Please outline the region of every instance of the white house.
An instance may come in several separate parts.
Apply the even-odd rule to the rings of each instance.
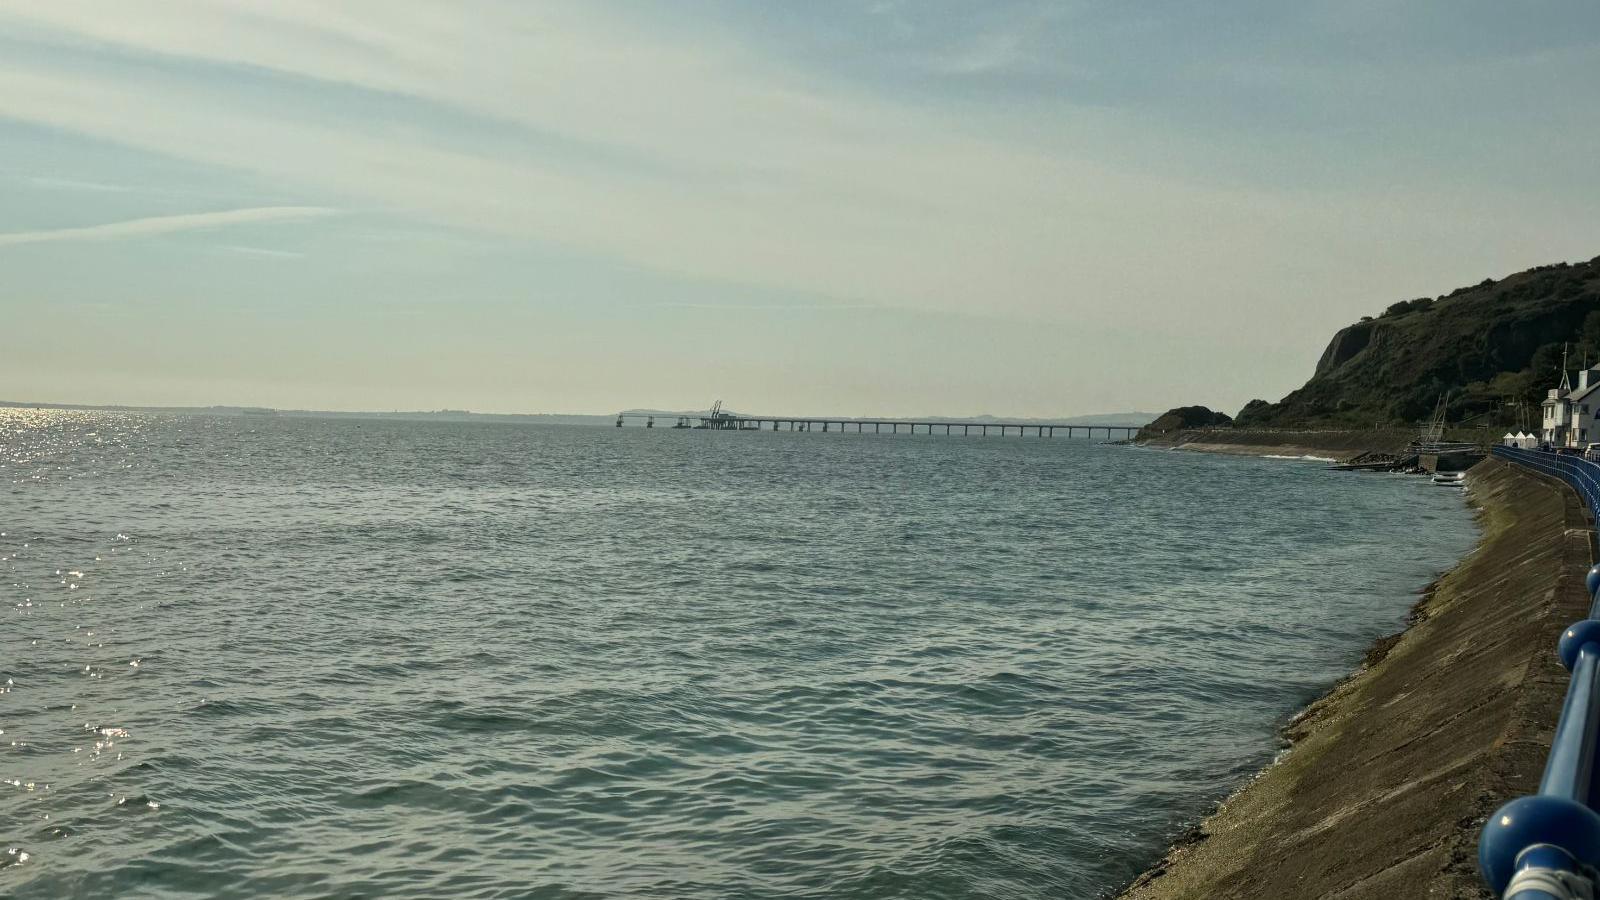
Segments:
[[[1554,446],[1583,446],[1592,442],[1600,442],[1600,375],[1600,365],[1577,371],[1577,385],[1573,386],[1565,370],[1560,386],[1550,390],[1542,405],[1543,415],[1542,440]]]
[[[1543,441],[1553,446],[1565,446],[1571,419],[1571,407],[1569,399],[1571,394],[1569,379],[1564,368],[1559,387],[1550,389],[1542,406],[1543,412],[1541,434]]]

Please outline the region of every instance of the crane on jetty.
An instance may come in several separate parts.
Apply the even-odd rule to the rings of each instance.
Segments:
[[[1064,431],[1067,438],[1076,437],[1079,432],[1091,439],[1100,431],[1109,440],[1116,436],[1130,440],[1142,426],[1035,422],[880,419],[755,415],[736,414],[727,410],[719,398],[705,414],[678,415],[672,428],[720,431],[812,431],[867,434],[900,433],[903,427],[908,434],[989,435],[992,429],[1002,437],[1013,432],[1019,436],[1032,433],[1040,437],[1054,437],[1058,431]],[[617,414],[615,425],[620,428],[632,421],[643,420],[644,427],[653,428],[658,413],[622,412]]]
[[[1419,431],[1418,436],[1412,443],[1409,449],[1420,454],[1461,453],[1479,449],[1477,444],[1472,442],[1453,442],[1444,440],[1450,392],[1441,394],[1433,414],[1428,421]]]

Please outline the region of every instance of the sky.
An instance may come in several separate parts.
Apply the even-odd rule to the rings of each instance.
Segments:
[[[0,399],[92,403],[603,413],[625,408],[702,409],[719,397],[741,412],[801,415],[1075,415],[1203,403],[1232,413],[1254,396],[1274,400],[1303,383],[1335,329],[1390,305],[1542,264],[1600,256],[1600,5],[1588,0],[1055,1],[872,0],[608,2],[600,0],[0,0]]]

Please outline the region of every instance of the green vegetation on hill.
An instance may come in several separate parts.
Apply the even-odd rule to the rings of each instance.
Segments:
[[[1231,425],[1233,420],[1224,413],[1214,411],[1204,406],[1187,406],[1173,409],[1155,419],[1138,432],[1137,439],[1148,439],[1184,430],[1200,428],[1225,427]]]
[[[1443,394],[1450,394],[1448,420],[1458,423],[1515,424],[1520,402],[1530,407],[1530,422],[1538,423],[1538,404],[1561,377],[1563,346],[1569,346],[1569,369],[1600,363],[1600,256],[1586,263],[1543,266],[1440,296],[1395,303],[1376,318],[1368,317],[1337,332],[1321,357],[1311,380],[1276,404],[1254,399],[1235,418],[1239,427],[1377,427],[1412,423],[1427,418]]]

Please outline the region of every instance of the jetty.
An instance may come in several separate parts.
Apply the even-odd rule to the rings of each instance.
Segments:
[[[1110,440],[1115,436],[1125,439],[1132,438],[1143,426],[1123,425],[977,421],[882,419],[756,415],[743,415],[726,411],[719,400],[708,413],[685,415],[623,412],[617,414],[615,425],[620,428],[630,424],[647,428],[655,428],[659,419],[672,422],[667,428],[722,431],[776,431],[872,434],[987,435],[993,433],[1000,436],[1032,434],[1042,438],[1053,438],[1060,431],[1068,438],[1077,437],[1079,433],[1090,440],[1100,433]]]
[[[1417,453],[1402,454],[1369,451],[1329,466],[1329,469],[1339,471],[1408,471],[1417,467],[1419,457]]]

